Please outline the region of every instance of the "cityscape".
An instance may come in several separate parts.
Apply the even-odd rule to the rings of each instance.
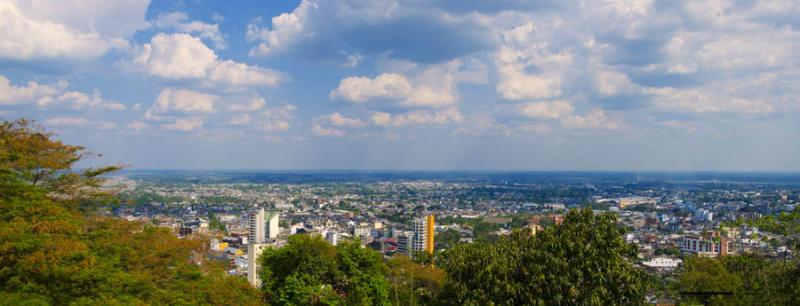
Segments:
[[[295,0],[271,1],[247,0],[0,0],[0,305],[191,305],[458,306],[687,305],[800,305],[800,44],[800,0]]]
[[[699,173],[509,172],[301,172],[128,171],[112,179],[125,204],[109,212],[118,217],[170,228],[180,235],[202,234],[211,237],[207,257],[227,262],[228,274],[247,278],[252,285],[259,286],[254,259],[265,246],[281,247],[291,235],[319,235],[335,246],[340,239],[354,239],[387,257],[397,254],[431,253],[442,251],[459,243],[495,240],[516,230],[540,231],[546,226],[559,225],[569,209],[589,208],[596,213],[612,213],[618,216],[620,226],[629,229],[623,239],[637,247],[637,265],[655,275],[668,278],[681,264],[683,256],[717,257],[742,253],[756,253],[776,259],[793,257],[789,237],[762,229],[754,222],[762,217],[795,211],[800,201],[800,175],[779,173]]]

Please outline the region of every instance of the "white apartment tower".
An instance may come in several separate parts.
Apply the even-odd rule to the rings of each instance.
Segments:
[[[260,287],[261,281],[258,275],[258,257],[269,244],[259,243],[250,243],[247,247],[248,264],[247,269],[247,279],[250,284],[256,288]]]
[[[279,230],[279,213],[272,211],[268,212],[261,208],[257,211],[250,213],[249,226],[249,235],[248,239],[250,243],[254,243],[256,244],[268,242],[269,239],[274,239],[277,237]]]
[[[426,218],[415,218],[412,225],[413,231],[413,239],[411,243],[411,252],[422,252],[426,250],[427,240],[427,222]]]

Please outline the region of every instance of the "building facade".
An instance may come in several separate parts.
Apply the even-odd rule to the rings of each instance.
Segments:
[[[272,239],[276,238],[279,232],[279,213],[272,211],[265,211],[262,207],[258,210],[250,213],[249,220],[249,234],[248,239],[250,243],[265,243]]]

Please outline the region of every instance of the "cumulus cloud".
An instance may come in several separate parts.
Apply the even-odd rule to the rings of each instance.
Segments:
[[[252,112],[257,111],[263,109],[266,105],[266,100],[260,96],[256,96],[251,99],[248,103],[233,104],[228,107],[229,110],[237,112]]]
[[[343,130],[330,127],[326,127],[318,123],[313,123],[310,131],[313,135],[317,136],[328,137],[340,137],[346,134]]]
[[[277,132],[289,130],[291,126],[290,120],[292,120],[294,113],[298,108],[294,105],[286,103],[281,105],[270,107],[265,107],[258,115],[258,119],[254,121],[256,128],[264,132]]]
[[[363,103],[371,101],[389,101],[405,107],[426,107],[441,108],[455,104],[458,97],[457,88],[458,82],[479,83],[484,81],[479,72],[461,70],[463,63],[460,59],[440,64],[404,69],[411,77],[392,72],[382,73],[373,78],[363,77],[349,77],[341,80],[337,88],[330,92],[329,97],[334,100],[341,100],[354,103]]]
[[[397,74],[389,73],[385,73],[378,76],[373,79],[365,77],[349,77],[341,80],[339,86],[333,91],[330,94],[331,99],[339,99],[357,103],[362,103],[377,98],[396,100],[407,98],[411,92],[411,84],[404,76]]]
[[[91,120],[85,117],[75,117],[61,116],[59,117],[52,117],[45,119],[44,123],[48,126],[65,128],[66,127],[91,127],[104,130],[116,128],[116,124],[106,121],[97,121]]]
[[[100,91],[95,88],[91,94],[78,91],[67,91],[68,86],[68,82],[62,80],[51,84],[43,84],[33,81],[21,86],[11,84],[10,80],[4,76],[0,75],[0,105],[15,105],[34,104],[40,108],[46,108],[58,103],[63,103],[71,105],[71,108],[78,110],[113,110],[118,111],[125,110],[126,106],[119,102],[111,100],[103,99]]]
[[[363,55],[373,55],[392,53],[395,57],[429,63],[439,62],[490,48],[494,37],[489,29],[475,23],[476,16],[457,15],[427,6],[431,4],[412,1],[385,1],[343,2],[327,0],[302,0],[294,10],[271,17],[270,26],[263,26],[260,17],[247,26],[246,39],[257,44],[250,51],[250,55],[255,57],[288,54],[295,56],[329,59],[333,58],[340,62],[347,61],[349,52],[343,53],[339,50],[354,50]]]
[[[366,126],[366,122],[357,118],[349,118],[337,112],[332,114],[319,116],[313,120],[310,132],[316,136],[327,136],[340,137],[346,135],[346,131],[342,128],[360,128]]]
[[[32,103],[36,103],[40,105],[47,105],[54,101],[53,97],[67,88],[68,84],[66,81],[60,81],[55,84],[40,84],[34,81],[29,82],[23,86],[14,86],[7,77],[0,75],[0,105],[10,105]]]
[[[85,93],[74,91],[67,92],[59,96],[57,100],[64,102],[71,102],[74,108],[81,110],[87,109],[94,110],[100,109],[121,111],[126,109],[125,105],[116,101],[103,99],[99,90],[96,88],[90,96]]]
[[[461,123],[463,120],[463,116],[459,110],[455,108],[443,109],[445,110],[434,111],[420,110],[407,112],[394,115],[389,113],[381,112],[377,112],[373,113],[370,119],[373,124],[379,126],[391,126],[398,127],[410,125],[414,126],[423,125],[442,125],[450,123]]]
[[[201,113],[209,113],[214,111],[214,104],[217,96],[194,91],[185,89],[166,88],[161,90],[153,105],[149,108],[145,114],[146,118],[157,120],[163,115]],[[186,127],[188,121],[181,123]]]
[[[241,114],[239,115],[231,116],[228,122],[229,125],[243,125],[247,124],[251,122],[251,118],[249,115],[245,114]]]
[[[127,133],[132,134],[140,134],[145,130],[149,129],[150,127],[149,125],[143,122],[136,120],[135,120],[126,125],[125,130]]]
[[[88,59],[97,58],[113,48],[125,48],[128,44],[127,38],[138,30],[146,26],[144,19],[149,0],[127,0],[115,2],[96,1],[92,2],[67,0],[54,2],[6,1],[0,5],[0,37],[4,38],[0,46],[0,58],[15,60],[25,60],[41,58]]]
[[[173,12],[166,14],[161,14],[151,23],[158,28],[171,28],[183,33],[191,34],[195,34],[214,43],[215,49],[225,49],[226,45],[225,40],[219,29],[219,24],[209,24],[198,21],[188,21],[188,16],[182,12]]]
[[[549,102],[534,102],[519,104],[517,110],[521,115],[532,118],[547,119],[556,119],[565,117],[573,112],[574,108],[571,103],[561,100]]]
[[[174,130],[186,132],[195,130],[201,128],[205,122],[204,118],[196,117],[190,117],[188,118],[178,118],[174,120],[174,122],[162,125],[162,130]]]
[[[567,117],[562,120],[562,124],[568,128],[577,129],[609,130],[614,130],[622,128],[622,124],[618,121],[609,117],[602,109],[596,108],[591,110],[586,114],[582,116],[578,115],[575,115]]]
[[[175,80],[184,79],[195,79],[208,86],[220,85],[227,86],[233,89],[240,87],[271,86],[278,84],[284,77],[277,71],[227,60],[219,60],[215,52],[202,43],[198,38],[185,34],[168,34],[160,33],[151,38],[150,43],[145,44],[131,62],[149,74],[162,78]]]

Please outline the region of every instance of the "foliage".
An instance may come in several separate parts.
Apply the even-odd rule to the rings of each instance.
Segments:
[[[431,265],[421,265],[413,261],[409,257],[398,254],[391,258],[387,263],[388,270],[387,277],[390,287],[390,299],[393,304],[398,305],[437,305],[436,298],[442,287],[444,276],[444,271]]]
[[[85,156],[81,147],[72,146],[50,139],[51,135],[25,121],[0,123],[0,258],[0,304],[38,305],[97,304],[105,305],[158,304],[180,305],[213,304],[227,305],[259,303],[259,294],[244,281],[226,276],[222,267],[211,265],[196,266],[192,260],[201,260],[198,255],[205,243],[199,239],[178,239],[168,230],[91,213],[88,203],[93,205],[106,203],[111,196],[100,188],[102,181],[100,175],[112,169],[74,171],[72,165]]]
[[[610,214],[595,215],[588,209],[570,211],[562,225],[548,228],[534,236],[526,231],[516,231],[510,236],[501,238],[494,244],[482,243],[462,244],[444,252],[437,262],[446,274],[440,302],[455,305],[580,305],[606,305],[611,304],[634,305],[643,303],[646,281],[644,272],[634,266],[632,262],[636,255],[635,247],[624,242],[622,238],[623,230],[617,226],[615,216]]]
[[[379,253],[361,246],[359,242],[352,240],[344,240],[335,247],[317,235],[295,235],[290,237],[288,242],[284,247],[266,249],[259,258],[260,265],[259,276],[262,281],[262,289],[267,300],[275,305],[379,305],[388,304],[388,285],[384,275],[385,266]]]
[[[730,292],[734,296],[716,296],[711,299],[712,305],[800,305],[800,281],[797,277],[800,269],[796,261],[777,261],[751,254],[747,254],[739,256],[727,256],[720,258],[709,258],[687,257],[677,276],[678,280],[674,285],[674,291],[715,291]],[[687,296],[684,302],[698,302]]]

